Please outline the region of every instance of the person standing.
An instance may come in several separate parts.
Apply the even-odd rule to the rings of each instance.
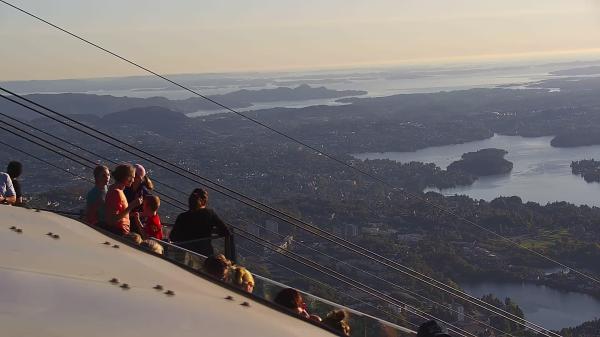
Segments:
[[[214,233],[220,236],[230,236],[230,231],[226,225],[212,209],[207,208],[208,198],[208,193],[200,188],[196,188],[188,198],[189,210],[183,213],[178,216],[169,237],[171,241],[183,247],[203,255],[208,256],[214,255],[214,250],[210,239]]]
[[[135,177],[131,185],[132,186],[125,187],[124,192],[128,202],[132,202],[135,198],[144,198],[147,196],[151,195],[151,191],[153,190],[154,186],[152,182],[149,178],[144,167],[139,164],[133,165],[135,172]],[[142,206],[135,209],[136,212],[143,212]]]
[[[95,186],[87,193],[86,200],[85,222],[90,225],[97,225],[101,226],[105,224],[105,200],[108,189],[108,185],[110,178],[109,168],[103,165],[99,165],[93,170]]]
[[[123,164],[116,167],[112,174],[115,180],[115,183],[109,187],[106,197],[105,204],[105,219],[109,230],[120,235],[127,235],[130,231],[130,212],[142,204],[142,199],[140,198],[133,199],[132,203],[128,203],[124,193],[124,188],[131,186],[135,176],[135,170],[133,166],[127,164]]]

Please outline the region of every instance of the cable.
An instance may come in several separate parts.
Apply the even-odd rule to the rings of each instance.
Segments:
[[[0,112],[0,116],[2,116],[11,120],[17,122],[41,133],[47,136],[62,142],[78,149],[79,150],[113,164],[118,165],[119,163],[109,158],[103,156],[99,154],[86,149],[74,143],[52,134],[34,126],[31,124],[8,115],[4,113]],[[153,182],[168,188],[179,193],[184,194],[186,193],[161,181],[153,178]],[[169,198],[174,199],[174,196]]]
[[[394,190],[397,190],[411,197],[438,209],[444,213],[451,215],[464,222],[470,224],[520,248],[560,266],[564,268],[568,268],[577,274],[600,284],[600,280],[592,276],[575,269],[519,243],[511,239],[482,226],[442,206],[427,200],[402,188],[395,187],[384,180],[370,173],[345,162],[298,139],[288,135],[266,124],[235,110],[175,81],[114,52],[46,20],[34,14],[4,0],[0,0],[0,2],[63,32],[83,42],[107,53],[129,64],[166,81],[180,88],[206,100],[222,108],[271,131],[283,137],[307,148],[318,154],[323,156],[372,179]]]
[[[35,144],[43,147],[54,152],[54,153],[61,154],[45,146],[24,136],[18,134],[14,134],[14,135],[25,139]],[[52,144],[52,143],[42,139],[28,132],[24,131],[23,130],[8,123],[9,126],[22,132],[30,136],[31,137],[35,137],[39,139],[48,143]],[[79,163],[83,166],[90,168],[92,168],[92,167],[83,163],[77,161],[75,161]],[[9,130],[0,125],[0,129],[1,129],[5,131],[10,132]],[[67,155],[62,154],[62,156],[71,160],[73,160],[72,158],[67,156]],[[412,311],[413,310],[417,310],[418,311],[419,310],[413,307]],[[446,324],[449,324],[441,320],[440,321]],[[419,316],[419,317],[424,318],[423,316]],[[352,284],[347,282],[348,284],[352,285]],[[61,147],[56,146],[56,147],[60,148]],[[237,227],[233,226],[231,226],[235,228]],[[406,307],[407,305],[403,303]],[[244,237],[243,233],[241,236],[243,236]],[[461,336],[465,336],[463,335],[461,334]],[[431,316],[434,318],[436,317]]]
[[[94,167],[77,160],[38,142],[32,140],[24,136],[18,134],[0,125],[0,129],[8,133],[13,135],[24,139],[49,151],[64,157],[81,165],[89,169],[94,169]],[[161,196],[162,201],[167,204],[171,206],[181,210],[185,210],[186,209],[174,203],[172,198],[159,192],[160,191],[155,191],[155,193]],[[64,151],[71,152],[43,139],[10,124],[5,122],[9,126],[30,136],[38,139],[60,149]],[[87,159],[76,154],[73,155],[89,162],[94,163],[94,162]],[[25,151],[17,150],[25,153]],[[27,153],[28,155],[33,156],[33,155]]]
[[[17,149],[9,145],[8,146],[17,150],[21,152],[25,153],[29,155],[29,154],[24,151]],[[73,159],[69,157],[63,154],[62,154],[65,158],[71,159]],[[28,135],[32,136],[34,136],[29,133],[27,133]],[[1,127],[0,128],[1,128],[6,131],[6,129]],[[13,126],[9,124],[9,126],[13,127],[15,126]],[[91,168],[91,166],[86,166],[89,168]],[[51,144],[50,142],[46,141],[46,142]],[[61,154],[57,152],[56,152],[54,153]],[[21,129],[17,128],[15,129],[19,129],[19,130]],[[21,135],[17,135],[15,136],[19,136]],[[32,140],[28,139],[26,140],[30,140],[30,141]]]
[[[395,314],[389,312],[377,307],[372,304],[360,299],[340,290],[335,287],[323,282],[316,279],[312,277],[300,272],[274,261],[269,262],[277,266],[301,277],[309,281],[332,290],[338,293],[340,293],[348,298],[365,305],[387,315],[391,318],[397,318]],[[240,246],[236,247],[250,254],[253,254],[260,257],[260,254],[256,252]],[[406,322],[410,324],[415,327],[419,327],[417,325],[409,321]],[[311,295],[313,295],[305,291],[304,293]]]
[[[90,179],[79,175],[66,169],[60,167],[50,162],[45,160],[25,151],[8,144],[0,140],[0,144],[10,148],[11,149],[20,152],[52,167],[67,173],[74,176],[75,177],[92,183],[94,182]]]
[[[292,238],[291,240],[298,245],[334,261],[334,262],[341,263],[367,275],[403,291],[427,301],[444,309],[460,315],[460,313],[474,322],[501,333],[508,336],[515,337],[515,336],[480,320],[475,317],[468,314],[462,313],[452,308],[442,304],[430,298],[392,282],[361,268],[352,265],[333,256],[302,243]],[[263,226],[255,225],[256,226],[263,230],[276,235],[281,238],[285,238],[285,236],[274,231],[272,231]],[[286,269],[290,269],[289,268],[281,266]]]
[[[355,253],[370,259],[454,296],[488,311],[506,318],[520,325],[528,327],[534,327],[552,334],[559,335],[532,322],[523,323],[523,319],[505,310],[498,308],[471,295],[447,285],[419,272],[360,246],[321,229],[315,226],[236,191],[214,182],[206,178],[163,160],[145,151],[131,145],[124,143],[126,146],[163,162],[184,172],[176,172],[162,164],[125,149],[121,145],[116,145],[98,136],[82,130],[66,122],[56,118],[4,95],[0,95],[2,98],[6,99],[92,137],[150,162],[167,170],[204,186],[253,208],[329,241]],[[92,128],[69,117],[21,96],[4,88],[0,87],[1,90],[39,107],[51,112],[87,129],[102,135],[121,144],[123,142],[112,136]],[[190,174],[203,180],[201,181],[196,180],[184,174]],[[229,192],[244,198],[243,200],[227,192]],[[209,187],[207,183],[214,185]],[[218,188],[226,190],[226,192]]]
[[[237,234],[240,236],[263,247],[278,253],[334,279],[350,286],[356,288],[369,295],[405,310],[410,313],[422,319],[428,320],[435,319],[452,328],[458,330],[454,332],[464,337],[465,335],[457,331],[462,331],[471,336],[477,337],[471,333],[458,328],[451,324],[434,316],[424,312],[410,305],[371,287],[344,275],[330,268],[321,265],[300,255],[278,246],[236,226]]]

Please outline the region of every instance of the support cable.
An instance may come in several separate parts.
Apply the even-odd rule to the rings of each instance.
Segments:
[[[428,297],[420,294],[417,292],[387,280],[364,269],[350,264],[324,252],[305,244],[292,238],[291,240],[296,244],[320,255],[332,260],[333,262],[340,263],[353,269],[376,279],[393,287],[438,306],[443,309],[459,315],[461,314],[468,318],[472,321],[486,327],[508,336],[515,337],[515,336],[478,319],[470,314],[462,313],[457,310],[447,306]],[[265,231],[278,236],[285,240],[285,236],[260,225],[254,225]],[[289,269],[286,266],[282,268]]]
[[[488,311],[503,317],[525,327],[533,327],[556,336],[561,336],[532,322],[523,323],[524,319],[507,311],[492,305],[460,290],[447,285],[415,270],[390,259],[321,229],[313,225],[234,190],[226,187],[211,180],[164,160],[134,146],[125,143],[114,137],[90,127],[56,111],[23,97],[4,88],[0,87],[0,89],[29,103],[53,113],[69,121],[108,138],[160,161],[151,160],[139,154],[135,153],[98,136],[82,130],[64,121],[24,104],[4,95],[0,95],[3,98],[31,110],[99,140],[152,163],[158,166],[204,186],[210,189],[260,211],[340,246],[350,251],[393,269],[406,275]],[[191,178],[184,174],[189,174],[202,180],[201,181]],[[177,172],[165,166],[165,164],[181,171]]]
[[[393,317],[395,316],[391,313],[375,306],[374,305],[343,292],[336,288],[321,281],[315,279],[307,275],[273,261],[270,261],[281,268],[296,274],[310,281],[334,290],[356,301],[364,304],[378,311]],[[0,140],[0,144],[31,157],[52,167],[65,172],[83,180],[93,183],[95,182],[88,178],[80,176],[73,172],[55,165],[26,151],[19,149]],[[357,267],[350,265],[327,254],[314,249],[298,242],[294,240],[297,243],[320,254],[332,259],[343,263],[351,267],[383,281],[385,280]],[[388,281],[388,283],[412,294],[425,299],[444,308],[444,306],[428,298],[392,283]],[[485,326],[514,337],[512,334],[506,333],[485,323],[472,318],[476,322]],[[282,235],[259,226],[262,229],[281,236]],[[240,246],[240,249],[256,254],[245,248]],[[418,326],[413,323],[408,322],[416,327]],[[70,159],[68,156],[63,155],[65,158]],[[452,310],[457,313],[459,311]],[[466,316],[471,318],[468,314]],[[61,153],[55,152],[57,154]]]
[[[11,120],[19,123],[43,134],[54,139],[64,143],[90,155],[97,157],[101,159],[114,165],[118,165],[119,163],[111,159],[86,149],[72,142],[58,136],[54,135],[39,128],[31,124],[1,112],[0,111],[0,115]],[[153,182],[163,186],[183,195],[187,194],[186,193],[178,189],[160,181],[160,180],[153,178],[152,180]],[[175,197],[170,197],[173,199]]]
[[[270,262],[278,267],[288,271],[300,277],[313,283],[331,290],[359,303],[367,306],[386,315],[390,318],[395,319],[397,315],[390,312],[382,309],[368,302],[353,296],[333,286],[321,281],[314,278],[308,275],[293,269],[277,262],[271,260]],[[249,254],[252,254],[258,256],[262,256],[257,252],[240,246],[236,247],[243,251]],[[409,321],[406,322],[415,328],[419,326]],[[304,291],[305,294],[312,295],[308,292]]]
[[[5,0],[0,0],[0,2],[6,5],[77,39],[146,72],[164,80],[173,85],[197,96],[273,132],[289,140],[305,147],[337,163],[349,168],[378,182],[391,189],[399,191],[414,199],[418,200],[449,215],[453,216],[465,223],[472,225],[497,237],[515,246],[525,250],[537,256],[560,266],[564,268],[568,268],[577,274],[595,282],[600,284],[600,280],[588,274],[568,266],[556,260],[534,250],[518,242],[500,234],[460,215],[445,207],[430,201],[406,190],[400,187],[396,187],[384,180],[368,172],[337,158],[336,157],[272,127],[258,120],[214,100],[196,91],[133,61],[74,33],[17,6]]]
[[[387,303],[403,309],[419,318],[426,320],[435,319],[449,327],[448,329],[462,336],[470,335],[472,337],[478,337],[469,332],[459,328],[447,322],[393,297],[342,274],[328,267],[323,266],[298,254],[276,245],[238,227],[232,226],[236,229],[237,235],[249,241],[287,257],[295,261],[349,286],[358,289],[367,294],[383,301]]]
[[[0,129],[8,133],[13,135],[24,139],[34,144],[58,155],[68,159],[88,169],[93,170],[95,167],[68,156],[39,142],[35,141],[8,129],[1,125],[0,124]],[[164,203],[181,210],[187,210],[174,202],[180,203],[179,201],[162,193],[156,190],[155,193],[161,196],[161,199]],[[18,131],[20,131],[27,134],[31,137],[37,138],[62,150],[65,150],[49,142],[27,132],[13,126],[7,123],[11,127]],[[95,163],[92,161],[90,161],[84,158],[87,162]],[[26,153],[25,151],[19,150],[18,151]],[[89,180],[90,181],[93,183],[93,181]]]

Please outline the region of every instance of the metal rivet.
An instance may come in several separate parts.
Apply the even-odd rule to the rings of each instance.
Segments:
[[[119,248],[120,246],[116,244],[115,244],[111,247],[115,248]]]
[[[169,296],[173,296],[175,295],[174,291],[170,290],[168,290],[163,294],[165,294]]]
[[[53,234],[52,237],[54,239],[58,239],[61,237],[57,234]]]
[[[233,301],[234,299],[234,297],[230,295],[224,298],[227,300],[229,300]]]
[[[102,244],[106,245],[110,245],[111,243],[108,241],[106,241]]]
[[[23,233],[23,230],[19,228],[18,227],[15,231],[20,234]]]
[[[119,282],[120,281],[116,278],[112,278],[109,282],[114,284],[118,284]]]
[[[164,289],[162,285],[158,284],[152,288],[158,290],[162,290]]]
[[[250,303],[248,302],[243,302],[240,304],[241,306],[250,307]]]
[[[125,290],[130,289],[130,287],[127,283],[123,283],[120,287]]]

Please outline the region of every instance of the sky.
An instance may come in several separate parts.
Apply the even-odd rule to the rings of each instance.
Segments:
[[[403,64],[429,64],[484,60],[559,57],[576,59],[582,55],[600,55],[600,2],[591,0],[291,0],[116,0],[91,1],[70,0],[5,0],[163,74],[281,70],[362,67]],[[140,71],[82,43],[5,5],[0,2],[0,81],[142,75]]]

